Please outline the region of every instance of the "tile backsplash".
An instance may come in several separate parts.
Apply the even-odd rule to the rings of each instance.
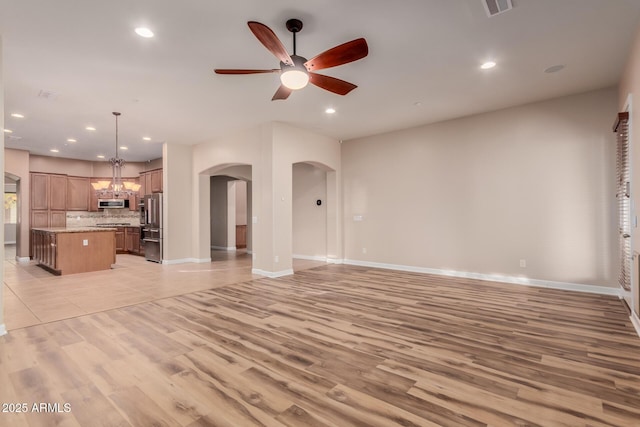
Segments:
[[[124,209],[104,209],[104,212],[67,211],[66,216],[66,225],[68,228],[79,227],[88,227],[106,223],[127,223],[133,226],[140,226],[140,214],[136,211],[132,211]]]

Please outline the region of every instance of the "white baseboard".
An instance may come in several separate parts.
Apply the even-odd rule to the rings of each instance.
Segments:
[[[162,264],[173,265],[173,264],[194,263],[208,263],[212,261],[212,259],[210,258],[201,259],[191,258],[183,258],[185,259],[167,260],[162,260]]]
[[[234,252],[237,250],[235,246],[233,247],[229,247],[213,246],[212,244],[211,249],[213,250],[217,250]]]
[[[635,329],[638,336],[640,337],[640,319],[635,312],[632,312],[630,316],[631,321]]]
[[[253,274],[265,276],[271,278],[276,278],[291,275],[295,274],[294,273],[293,269],[289,269],[277,272],[270,272],[259,269],[258,269],[253,268],[251,272]]]
[[[6,335],[7,333],[7,332],[6,328],[4,324],[0,324],[0,336]]]
[[[17,257],[16,255],[16,261],[20,263],[27,263],[31,261],[30,257]]]
[[[14,241],[5,241],[4,244],[7,245],[14,245],[18,242]]]
[[[343,259],[331,258],[320,256],[312,256],[295,254],[291,257],[295,259],[309,260],[316,261],[325,262],[329,264],[343,264],[344,260]]]
[[[453,277],[469,278],[483,280],[528,286],[532,286],[591,293],[615,296],[620,296],[619,288],[591,285],[550,281],[511,276],[506,276],[494,274],[487,274],[436,269],[410,266],[344,259],[344,263],[350,265],[379,268],[438,275]]]
[[[327,258],[326,257],[318,256],[314,256],[302,255],[294,254],[293,253],[292,258],[297,259],[307,260],[316,261],[327,262]]]

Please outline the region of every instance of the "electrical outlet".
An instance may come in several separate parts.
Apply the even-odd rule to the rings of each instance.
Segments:
[[[365,254],[367,253],[367,249],[363,247],[362,249],[362,253]]]
[[[278,263],[279,261],[279,257],[277,254],[274,258],[274,262]]]
[[[526,261],[525,259],[521,259],[520,262],[520,267],[525,268],[526,268]]]
[[[88,246],[88,239],[83,239],[83,246]]]

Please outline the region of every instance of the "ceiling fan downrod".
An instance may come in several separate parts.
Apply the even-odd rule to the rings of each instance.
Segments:
[[[303,24],[301,20],[297,19],[293,18],[295,19],[289,19],[286,23],[286,27],[289,31],[293,33],[293,55],[296,55],[296,33],[302,30]]]

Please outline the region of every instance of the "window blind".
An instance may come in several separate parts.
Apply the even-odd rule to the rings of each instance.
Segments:
[[[631,276],[632,260],[631,237],[631,199],[630,186],[629,129],[628,122],[629,116],[628,112],[623,112],[618,114],[613,130],[617,135],[617,163],[616,167],[617,183],[617,188],[616,193],[618,209],[618,218],[620,257],[620,266],[619,283],[622,288],[629,291],[631,290]]]

